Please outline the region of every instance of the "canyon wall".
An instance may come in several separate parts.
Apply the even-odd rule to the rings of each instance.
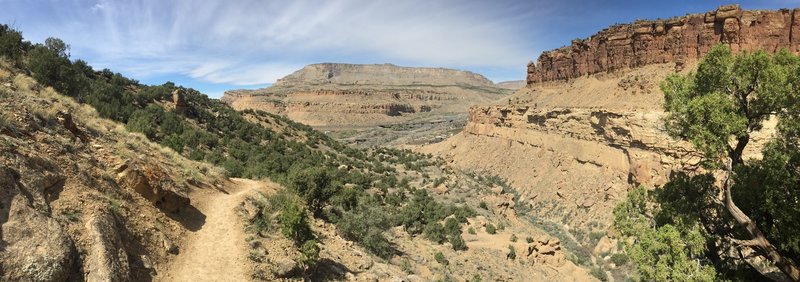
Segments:
[[[642,66],[652,64],[674,62],[679,71],[686,63],[698,61],[712,46],[721,43],[728,44],[733,51],[750,50],[764,50],[768,52],[775,52],[784,48],[796,53],[800,51],[800,14],[800,8],[771,11],[744,11],[737,5],[726,5],[705,14],[694,14],[662,20],[649,20],[611,26],[586,39],[572,41],[571,45],[542,53],[535,65],[532,61],[527,68],[527,84],[558,80],[567,80],[586,75]]]

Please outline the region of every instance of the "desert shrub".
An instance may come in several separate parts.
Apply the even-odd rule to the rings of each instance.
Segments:
[[[278,221],[281,227],[281,231],[283,235],[292,240],[299,246],[313,237],[312,233],[308,224],[305,209],[294,201],[290,201],[283,206],[278,217]]]
[[[450,242],[452,246],[453,249],[457,251],[467,250],[468,249],[465,242],[460,234],[449,237],[450,238]]]
[[[334,178],[334,174],[330,172],[325,168],[321,167],[311,167],[309,168],[293,170],[289,175],[289,179],[290,187],[296,191],[305,201],[309,208],[315,215],[319,214],[324,206],[328,203],[329,199],[337,193],[341,185]]]
[[[441,252],[436,252],[434,256],[434,259],[439,263],[443,265],[448,265],[449,263],[447,259],[445,257]]]
[[[601,281],[608,281],[608,277],[606,272],[600,267],[596,267],[591,269],[590,274],[596,278]]]
[[[534,239],[532,237],[528,236],[529,237],[525,237],[527,238],[525,239],[528,244],[533,243]]]
[[[21,57],[23,53],[24,49],[23,38],[21,32],[15,30],[7,25],[3,24],[4,25],[0,25],[0,56],[3,56],[7,57],[13,61],[18,61]]]
[[[508,245],[509,253],[508,251],[507,257],[508,259],[515,260],[516,258],[516,254],[515,249],[513,245]]]
[[[426,239],[430,240],[439,244],[444,243],[447,239],[447,233],[444,227],[441,224],[433,222],[435,223],[428,223],[423,230],[423,234]]]
[[[488,209],[487,203],[485,201],[481,201],[479,204],[479,208],[487,210],[485,209]]]
[[[469,227],[468,229],[468,233],[474,235],[476,234],[476,230],[472,227]]]
[[[343,213],[342,217],[336,221],[337,230],[345,239],[354,241],[365,247],[370,252],[380,257],[387,258],[391,256],[394,252],[393,248],[383,235],[383,232],[390,226],[389,221],[385,213],[380,207],[374,206],[370,207],[361,207],[361,209]]]
[[[487,223],[485,227],[487,233],[490,234],[496,234],[496,230],[495,226],[490,223]]]
[[[598,243],[600,239],[606,235],[606,232],[590,232],[589,234],[590,246],[594,246]]]
[[[611,260],[615,265],[619,266],[624,265],[628,262],[629,259],[628,256],[622,253],[616,253],[618,254],[614,254],[611,256]]]
[[[511,238],[510,236],[510,241],[513,242],[517,242],[518,239],[516,235],[514,234],[512,234]]]
[[[316,240],[311,239],[304,242],[300,248],[301,252],[300,264],[307,267],[315,265],[319,259],[319,254],[320,250],[317,244]]]

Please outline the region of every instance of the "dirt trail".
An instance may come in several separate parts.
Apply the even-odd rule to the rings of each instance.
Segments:
[[[212,189],[203,190],[191,196],[192,204],[206,217],[199,230],[193,232],[189,231],[183,248],[156,280],[163,281],[250,281],[251,264],[248,258],[248,248],[246,243],[243,222],[236,213],[235,208],[249,195],[258,191],[266,191],[275,189],[276,185],[268,183],[244,179],[233,179],[233,184],[227,188],[228,195]]]

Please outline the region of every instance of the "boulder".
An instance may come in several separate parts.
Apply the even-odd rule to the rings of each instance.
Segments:
[[[68,279],[70,271],[77,257],[73,243],[65,232],[55,219],[48,217],[43,211],[36,209],[31,201],[25,194],[30,194],[31,190],[23,186],[20,182],[20,177],[18,173],[8,168],[0,166],[0,218],[5,218],[0,231],[0,241],[4,247],[0,255],[0,281],[64,281]]]
[[[90,239],[89,251],[84,260],[84,276],[87,281],[130,281],[130,268],[128,255],[116,230],[118,230],[115,219],[109,211],[103,211],[93,215],[86,221],[85,228]]]
[[[298,266],[295,261],[288,258],[281,258],[274,262],[272,269],[272,273],[277,277],[282,278],[290,277],[294,273]]]
[[[118,171],[118,182],[123,186],[133,190],[139,194],[157,207],[167,212],[176,212],[189,205],[190,199],[174,190],[174,185],[163,170],[156,165],[151,165],[141,162],[133,161],[129,161],[115,169]]]

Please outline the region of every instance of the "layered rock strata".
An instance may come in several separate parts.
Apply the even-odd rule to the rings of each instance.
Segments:
[[[542,53],[535,64],[531,62],[528,66],[527,84],[559,80],[567,80],[586,75],[660,63],[674,62],[679,69],[686,63],[697,61],[715,45],[721,43],[728,44],[733,51],[752,50],[764,50],[768,52],[775,52],[783,48],[796,53],[800,51],[800,9],[769,11],[758,10],[748,11],[742,10],[739,5],[726,5],[705,14],[694,14],[662,20],[644,20],[629,24],[620,24],[609,27],[586,39],[572,41],[571,45]]]

